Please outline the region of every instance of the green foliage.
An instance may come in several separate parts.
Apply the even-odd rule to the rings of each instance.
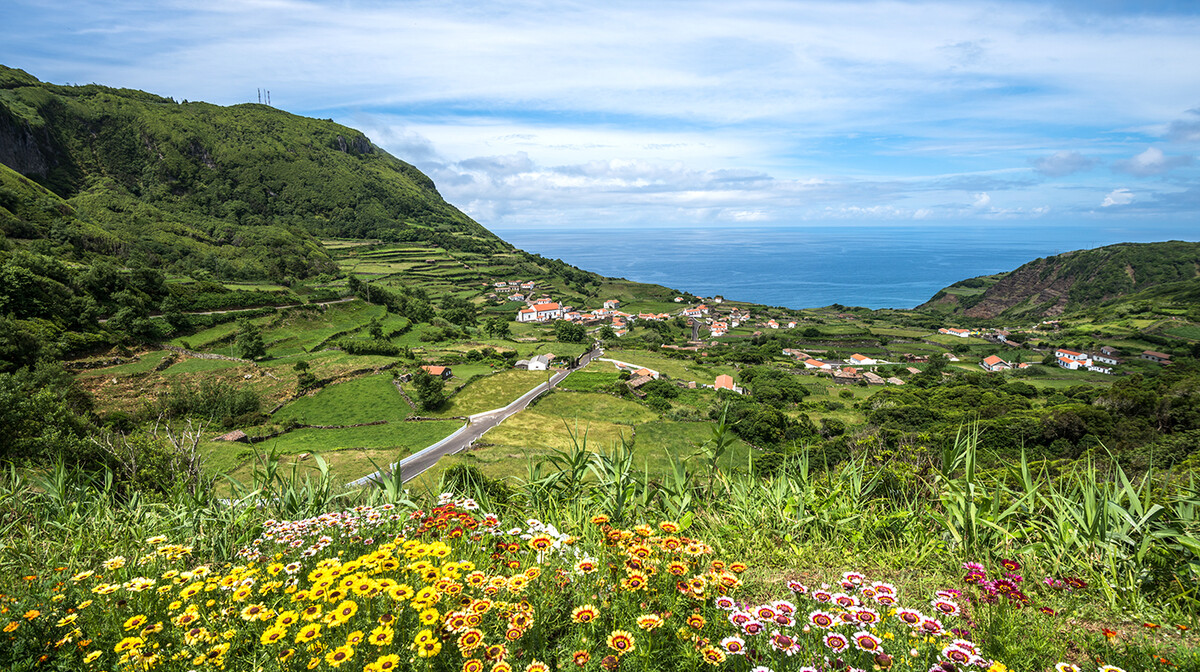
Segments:
[[[586,330],[584,325],[561,320],[555,322],[554,327],[555,336],[558,341],[568,343],[583,343],[586,339]]]
[[[444,387],[444,380],[440,377],[431,375],[423,370],[419,369],[413,374],[412,383],[415,399],[422,410],[429,411],[437,410],[445,403],[446,397]]]
[[[511,337],[511,329],[509,320],[502,316],[497,316],[489,319],[485,326],[485,330],[490,337],[498,339],[507,339]]]
[[[59,458],[87,462],[95,457],[86,438],[92,430],[93,399],[72,376],[57,365],[43,363],[32,368],[26,367],[11,373],[0,373],[0,460],[28,463],[45,463]]]
[[[780,407],[801,402],[809,393],[807,388],[801,384],[799,377],[789,372],[778,369],[763,367],[748,367],[741,372],[740,381],[743,386],[747,387],[757,401],[774,406]]]
[[[947,290],[987,288],[983,292],[969,293],[944,290],[918,308],[934,311],[945,309],[945,304],[934,304],[947,293],[955,294],[956,301],[951,307],[953,312],[959,313],[973,307],[985,307],[981,313],[1001,317],[1031,317],[1049,314],[1048,309],[1053,307],[1055,313],[1078,311],[1119,301],[1148,301],[1194,305],[1198,296],[1194,261],[1200,254],[1200,243],[1179,241],[1155,243],[1124,243],[1087,250],[1080,250],[1035,260],[1004,274],[964,280],[954,284]],[[1058,299],[1063,287],[1067,289],[1065,307]]]
[[[236,346],[240,355],[244,359],[254,360],[266,356],[266,351],[259,326],[248,320],[239,320],[238,331],[236,338]]]
[[[442,299],[442,317],[451,323],[462,326],[473,326],[477,323],[478,311],[474,303],[466,299],[453,295],[449,295]]]
[[[194,384],[181,383],[173,386],[154,403],[148,406],[145,415],[149,416],[164,415],[169,418],[195,417],[209,421],[214,421],[225,427],[249,424],[259,420],[258,415],[262,407],[262,398],[251,386],[241,386],[226,379],[207,377]]]

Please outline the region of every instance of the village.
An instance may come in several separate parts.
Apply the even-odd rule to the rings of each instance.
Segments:
[[[625,337],[637,325],[674,321],[692,330],[686,345],[664,343],[662,349],[708,356],[704,349],[718,343],[711,339],[758,336],[771,330],[793,330],[807,317],[760,317],[756,320],[749,308],[725,304],[723,297],[674,297],[672,301],[683,306],[670,312],[626,312],[619,299],[606,299],[599,308],[588,309],[565,304],[546,291],[540,291],[536,281],[498,280],[491,283],[488,299],[516,304],[515,322],[522,324],[564,321],[584,326],[592,336]],[[1056,320],[1047,320],[1023,329],[943,327],[936,329],[939,336],[951,337],[949,351],[939,354],[950,363],[964,363],[953,344],[954,340],[995,343],[1001,350],[978,358],[978,367],[989,373],[1026,370],[1036,364],[1069,370],[1113,375],[1128,356],[1119,349],[1105,344],[1091,351],[1043,345],[1044,337],[1059,328]],[[782,352],[806,374],[828,377],[836,385],[905,385],[901,375],[917,375],[935,354],[904,354],[892,360],[857,352],[846,356],[830,356],[821,349],[782,348]],[[600,358],[629,374],[628,386],[635,391],[650,380],[659,380],[661,373],[638,364]],[[516,362],[515,369],[544,370],[555,367],[555,355],[548,353]],[[720,375],[713,383],[700,386],[745,393],[730,375]],[[1136,356],[1144,360],[1170,365],[1170,354],[1147,350]],[[678,385],[695,388],[696,381],[675,381]],[[742,328],[741,335],[730,335],[731,330]]]

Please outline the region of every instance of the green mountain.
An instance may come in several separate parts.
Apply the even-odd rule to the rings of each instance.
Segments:
[[[375,147],[363,133],[329,121],[299,117],[261,104],[225,106],[178,101],[139,91],[94,85],[66,86],[47,84],[22,71],[0,66],[0,163],[7,167],[0,174],[0,232],[9,238],[42,240],[35,249],[62,259],[84,261],[98,254],[191,276],[201,269],[223,279],[272,279],[304,278],[336,269],[316,237],[345,237],[434,243],[448,250],[487,252],[513,249],[441,198],[432,181],[413,166]],[[46,189],[36,189],[23,176]]]
[[[1195,305],[1200,302],[1200,242],[1168,241],[1155,243],[1124,243],[1086,250],[1079,250],[1034,260],[1006,273],[963,280],[940,291],[917,309],[976,318],[1034,318],[1051,317],[1089,308],[1141,301],[1151,301],[1162,304]]]

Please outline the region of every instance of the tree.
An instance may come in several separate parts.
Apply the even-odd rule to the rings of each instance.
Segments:
[[[139,296],[128,290],[124,290],[116,293],[113,297],[119,307],[118,311],[108,320],[108,326],[115,331],[122,332],[137,340],[149,341],[155,339],[158,335],[158,331],[154,323],[150,319],[148,310]]]
[[[441,377],[433,376],[422,369],[413,374],[412,382],[417,402],[424,411],[431,411],[441,407],[445,400],[444,381]]]
[[[485,326],[485,330],[491,337],[499,339],[507,339],[512,336],[509,322],[505,317],[497,316],[490,319]]]
[[[264,357],[266,353],[260,329],[246,318],[238,321],[239,330],[235,343],[241,357],[252,361],[258,358]]]
[[[174,332],[178,332],[186,329],[189,325],[189,319],[187,315],[182,312],[179,302],[172,296],[168,296],[160,303],[160,310],[164,319]]]
[[[368,326],[368,332],[372,339],[379,340],[383,338],[383,328],[377,317],[371,320]]]
[[[318,380],[312,373],[309,373],[309,365],[305,360],[300,360],[292,367],[298,373],[297,384],[298,393],[302,394],[307,391],[317,386]]]
[[[582,324],[575,323],[563,320],[555,321],[554,328],[555,336],[560,342],[571,343],[582,343],[586,338],[586,330]]]
[[[616,334],[610,325],[605,324],[601,327],[598,334],[600,339],[605,340],[611,340],[616,338]]]

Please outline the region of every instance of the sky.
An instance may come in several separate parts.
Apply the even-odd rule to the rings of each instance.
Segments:
[[[5,0],[0,6],[0,62],[54,83],[97,83],[228,105],[256,101],[259,89],[269,89],[273,106],[300,115],[328,118],[364,131],[379,146],[430,174],[444,197],[493,230],[646,227],[756,227],[778,225],[978,225],[1111,226],[1200,230],[1200,2],[975,2],[969,1],[687,2],[565,2],[214,0],[203,2],[102,2]]]

